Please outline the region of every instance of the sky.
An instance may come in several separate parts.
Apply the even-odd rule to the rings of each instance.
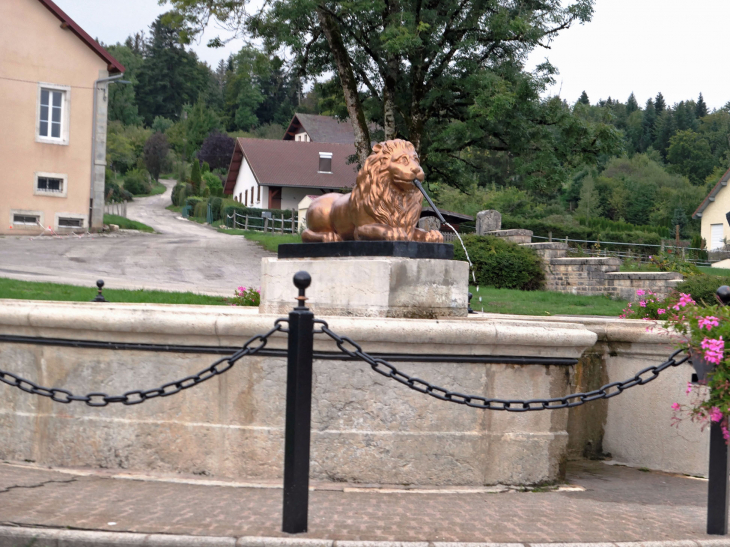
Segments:
[[[669,105],[687,99],[696,99],[701,91],[710,109],[719,108],[730,101],[730,73],[726,57],[728,36],[727,23],[730,19],[730,0],[596,0],[594,17],[590,23],[563,31],[553,42],[550,50],[538,49],[528,58],[531,69],[547,58],[560,72],[549,94],[558,94],[570,103],[575,102],[584,89],[592,103],[610,97],[625,101],[632,91],[641,105],[661,91]],[[57,4],[92,36],[108,44],[121,42],[129,35],[141,30],[146,30],[155,18],[168,9],[154,0],[54,0]],[[210,27],[199,43],[192,46],[200,58],[215,68],[219,60],[238,50],[243,43],[239,40],[231,41],[225,48],[211,49],[205,45],[210,37],[225,33]]]

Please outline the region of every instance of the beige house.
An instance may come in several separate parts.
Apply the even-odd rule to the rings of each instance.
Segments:
[[[4,127],[0,134],[0,163],[3,173],[0,183],[0,233],[40,233],[41,227],[63,232],[76,229],[101,228],[103,220],[107,109],[107,84],[121,77],[125,68],[50,0],[1,0],[0,18],[4,23],[0,36],[0,116]]]
[[[708,195],[693,214],[693,218],[701,220],[701,235],[710,251],[720,249],[730,242],[730,227],[727,216],[730,211],[730,192],[726,188],[730,179],[730,169],[720,179]]]

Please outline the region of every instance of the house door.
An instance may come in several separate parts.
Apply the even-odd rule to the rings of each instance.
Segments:
[[[269,209],[281,209],[281,201],[282,187],[269,187]]]
[[[723,247],[724,244],[723,239],[723,224],[711,224],[711,239],[710,250],[714,250]]]

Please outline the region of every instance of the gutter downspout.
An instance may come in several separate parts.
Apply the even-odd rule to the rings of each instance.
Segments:
[[[90,206],[88,222],[88,230],[90,231],[92,227],[95,181],[96,183],[96,151],[97,123],[98,119],[97,106],[98,84],[105,83],[120,79],[125,75],[121,73],[114,76],[104,78],[100,78],[95,81],[93,87],[93,110],[92,133],[91,162],[90,198]],[[103,213],[102,214],[102,226],[103,224]]]

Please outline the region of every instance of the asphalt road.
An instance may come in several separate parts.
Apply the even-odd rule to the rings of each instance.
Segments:
[[[179,214],[164,209],[171,203],[170,197],[175,181],[162,181],[167,187],[167,191],[160,195],[136,199],[128,205],[127,216],[153,227],[159,233],[151,234],[128,231],[111,234],[93,234],[82,237],[72,236],[54,237],[0,236],[0,277],[88,286],[94,286],[97,279],[103,279],[107,288],[148,289],[192,292],[230,296],[239,285],[259,287],[261,257],[273,255],[240,236],[232,236],[220,233],[211,228],[179,218]]]

